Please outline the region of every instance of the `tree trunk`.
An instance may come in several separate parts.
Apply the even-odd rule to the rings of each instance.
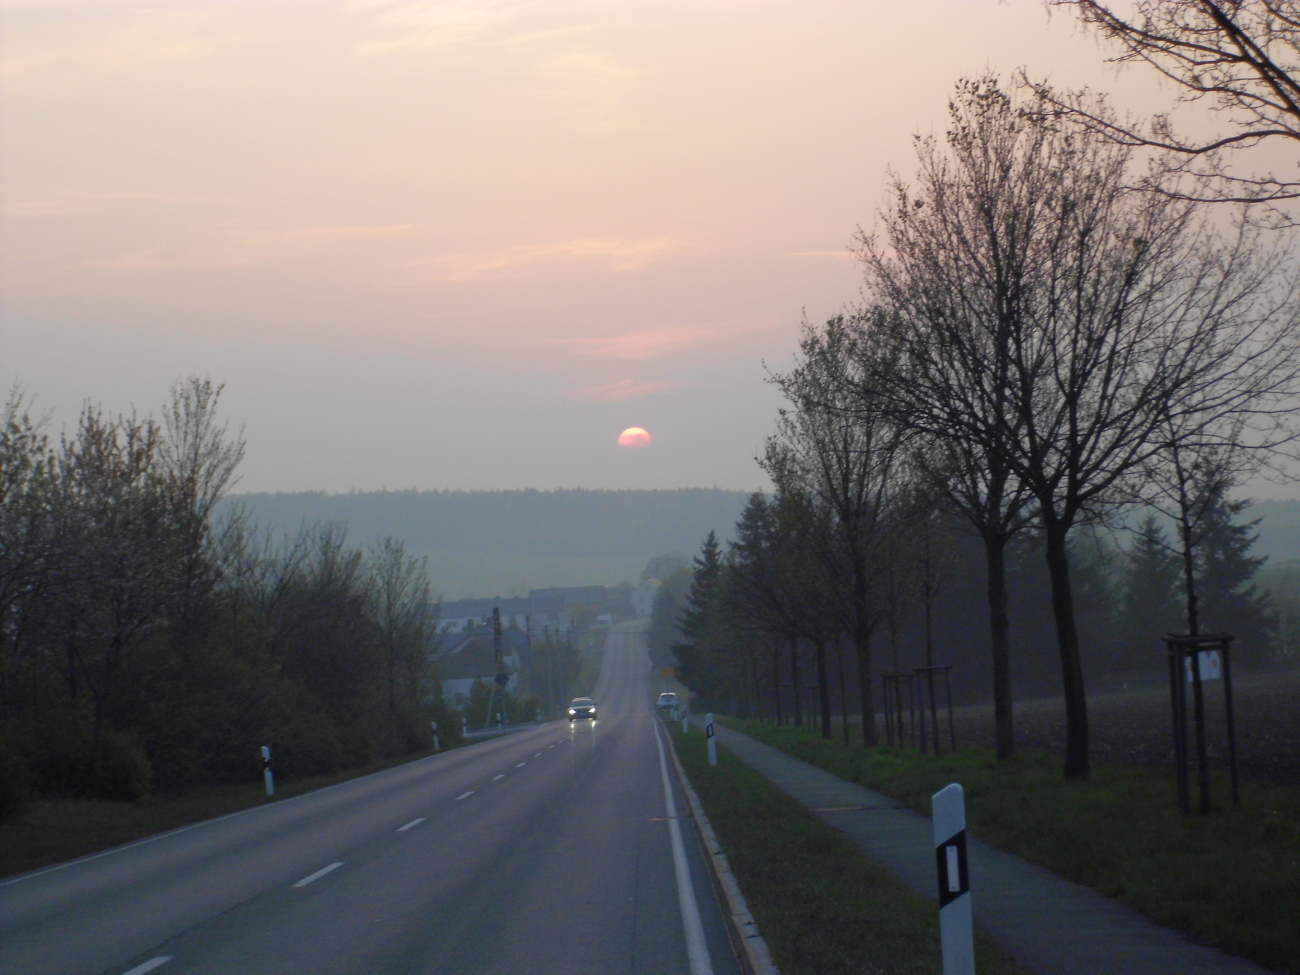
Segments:
[[[780,690],[780,677],[779,673],[780,657],[780,642],[774,644],[772,656],[772,687],[774,702],[775,722],[779,726],[784,724],[784,718]]]
[[[819,639],[815,645],[820,710],[821,714],[821,734],[824,739],[830,739],[832,735],[831,724],[831,711],[830,696],[827,672],[826,650],[824,641]]]
[[[853,571],[854,627],[854,639],[859,671],[861,710],[863,729],[864,747],[876,747],[877,739],[870,676],[871,672],[870,659],[871,626],[867,606],[867,590],[865,568],[856,557]]]
[[[1068,527],[1055,519],[1046,521],[1046,554],[1052,593],[1052,607],[1056,625],[1066,711],[1066,745],[1063,776],[1068,780],[1087,780],[1090,774],[1087,705],[1085,693],[1066,546]]]
[[[1187,633],[1193,636],[1199,635],[1198,602],[1195,583],[1195,571],[1192,532],[1187,511],[1185,495],[1181,498],[1180,529],[1186,605]]]
[[[847,746],[850,740],[849,723],[849,711],[845,669],[845,664],[842,641],[837,638],[836,644],[841,708],[843,727],[843,736],[844,742]]]
[[[793,695],[793,723],[795,727],[802,727],[803,720],[802,715],[802,703],[799,685],[798,660],[798,642],[792,640],[790,661],[791,683]]]
[[[1012,692],[1009,659],[1009,625],[1008,602],[1005,571],[1005,553],[1006,539],[999,535],[991,534],[984,538],[987,570],[987,595],[993,668],[993,695],[994,699],[996,756],[1000,760],[1011,759],[1015,753]]]

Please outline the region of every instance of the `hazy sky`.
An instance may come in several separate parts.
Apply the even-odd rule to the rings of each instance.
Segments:
[[[848,251],[857,227],[871,227],[889,168],[911,172],[913,133],[942,132],[946,100],[958,76],[1021,67],[1065,85],[1100,84],[1128,106],[1152,98],[1153,81],[1103,64],[1103,49],[1064,12],[1048,17],[1040,0],[772,0],[357,0],[353,2],[0,0],[0,382],[21,384],[60,430],[87,399],[114,410],[158,411],[173,380],[195,372],[226,382],[225,413],[249,440],[239,490],[762,486],[755,460],[779,403],[762,366],[790,363],[802,315],[819,321],[854,303],[860,275]],[[618,433],[634,424],[651,432],[651,447],[618,448]]]

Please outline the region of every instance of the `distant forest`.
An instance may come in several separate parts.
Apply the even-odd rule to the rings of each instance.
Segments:
[[[258,524],[277,534],[294,534],[302,524],[331,523],[346,526],[350,543],[363,546],[386,536],[402,539],[409,553],[428,559],[432,588],[445,599],[522,594],[528,589],[559,585],[614,585],[624,581],[636,582],[649,557],[664,554],[694,555],[710,530],[724,541],[731,538],[748,496],[743,492],[718,489],[622,490],[549,490],[455,491],[388,491],[333,494],[319,492],[234,494],[223,504],[244,506]],[[1260,519],[1253,555],[1267,557],[1269,566],[1300,559],[1300,501],[1263,501],[1252,504],[1247,519]]]
[[[558,490],[357,492],[344,494],[308,493],[267,493],[232,495],[224,504],[243,506],[258,524],[276,534],[294,534],[302,524],[333,523],[347,526],[349,542],[364,545],[387,536],[402,539],[409,553],[427,558],[432,588],[445,599],[501,595],[521,595],[529,589],[561,585],[614,585],[626,581],[635,583],[649,558],[661,554],[693,554],[709,531],[728,538],[746,502],[746,493],[716,489],[638,490],[609,491],[562,489]]]

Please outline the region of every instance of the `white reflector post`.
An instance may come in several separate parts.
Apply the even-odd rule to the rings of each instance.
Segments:
[[[716,746],[714,738],[715,734],[714,717],[712,713],[706,714],[705,732],[706,736],[708,764],[711,766],[717,766]]]
[[[973,918],[966,848],[966,825],[963,788],[954,782],[932,796],[932,819],[937,868],[941,942],[944,975],[974,975]]]
[[[262,764],[264,775],[265,795],[271,798],[274,794],[274,779],[271,764],[271,751],[269,747],[264,745],[261,749]]]

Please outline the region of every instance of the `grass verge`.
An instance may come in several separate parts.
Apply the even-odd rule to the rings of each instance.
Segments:
[[[937,906],[919,896],[862,855],[847,837],[818,819],[720,746],[717,767],[708,767],[697,729],[693,736],[698,747],[677,749],[678,755],[716,833],[776,964],[784,975],[852,973],[896,973],[900,975],[928,975],[941,970]],[[980,975],[1023,975],[1023,971],[983,938],[977,940],[977,964]],[[682,739],[679,723],[669,722],[675,745]]]
[[[827,742],[811,731],[729,719],[725,724],[843,777],[896,798],[928,815],[931,794],[954,780],[964,785],[970,831],[981,839],[1124,902],[1157,921],[1182,930],[1195,939],[1293,975],[1300,974],[1300,927],[1295,920],[1300,897],[1300,788],[1244,784],[1239,809],[1231,809],[1227,777],[1217,776],[1211,787],[1219,806],[1209,815],[1184,817],[1177,809],[1174,775],[1142,768],[1096,765],[1088,782],[1064,782],[1058,757],[1028,752],[1009,762],[999,764],[988,750],[965,750],[936,757],[884,748],[869,750],[834,739]]]
[[[182,795],[157,795],[134,802],[65,799],[32,801],[21,813],[0,822],[0,878],[72,859],[201,821],[288,798],[425,757],[421,754],[389,760],[359,769],[308,778],[276,781],[276,797],[267,799],[262,781],[245,785],[202,787]]]

